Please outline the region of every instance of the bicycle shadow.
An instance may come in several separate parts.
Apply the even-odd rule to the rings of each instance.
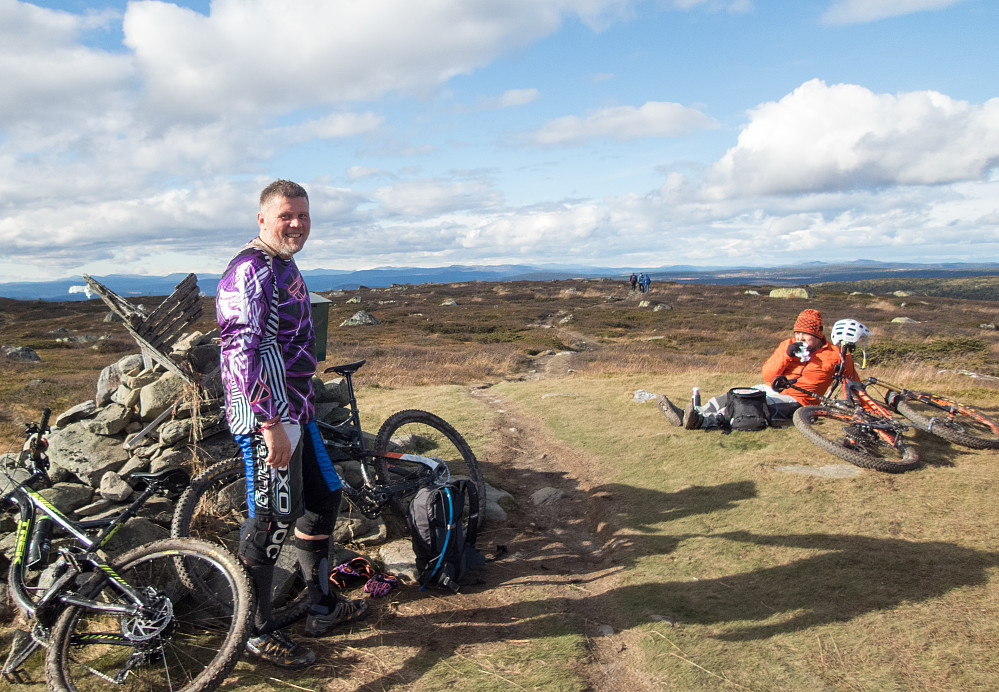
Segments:
[[[949,467],[956,466],[956,461],[962,456],[974,450],[955,444],[938,436],[919,429],[913,429],[912,442],[919,455],[919,459],[922,464],[930,466]]]
[[[396,669],[357,689],[375,689],[417,679],[428,669],[468,645],[530,639],[578,628],[589,614],[599,614],[602,622],[619,631],[654,621],[671,620],[684,624],[746,623],[715,637],[727,641],[757,640],[835,622],[843,622],[871,613],[942,596],[953,589],[987,583],[987,570],[999,564],[999,553],[978,551],[942,542],[924,542],[845,535],[806,534],[786,536],[771,536],[734,532],[711,536],[759,545],[817,549],[824,552],[783,565],[693,582],[683,581],[629,585],[584,598],[565,597],[520,601],[493,607],[448,610],[437,623],[442,629],[460,623],[461,643],[445,646],[446,639],[428,642]],[[397,617],[388,632],[381,628],[376,634],[351,641],[352,648],[363,649],[368,646],[414,646],[409,624],[424,620],[426,615]],[[648,607],[642,616],[629,616],[620,603],[643,603]]]

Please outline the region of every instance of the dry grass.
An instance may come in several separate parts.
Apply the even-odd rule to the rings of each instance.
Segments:
[[[999,377],[999,333],[977,326],[994,320],[999,302],[923,296],[908,299],[848,295],[843,288],[824,286],[808,302],[747,295],[744,287],[659,285],[643,297],[610,280],[407,286],[332,295],[326,366],[363,358],[370,361],[357,376],[365,426],[372,427],[394,410],[424,407],[454,423],[480,455],[489,481],[515,491],[517,516],[531,511],[529,493],[553,483],[567,492],[551,515],[542,513],[510,544],[516,561],[495,563],[493,582],[473,604],[411,599],[381,608],[374,624],[333,640],[323,666],[295,679],[309,689],[528,689],[979,690],[999,688],[995,531],[990,489],[999,482],[995,453],[966,451],[922,434],[915,436],[926,465],[901,477],[865,472],[853,478],[831,479],[782,472],[779,467],[835,464],[791,429],[739,434],[691,433],[668,427],[654,405],[632,403],[637,388],[684,398],[696,384],[708,395],[758,381],[759,366],[805,306],[821,309],[828,325],[842,317],[858,318],[874,330],[869,373],[898,384],[947,393],[999,414],[999,381],[952,373],[966,368]],[[57,412],[92,395],[97,374],[121,353],[100,353],[85,345],[55,346],[56,328],[114,335],[114,343],[129,343],[120,325],[105,325],[100,302],[53,305],[0,301],[0,344],[34,345],[44,361],[36,366],[0,361],[0,441],[19,444],[20,425],[46,404]],[[232,689],[266,690],[276,684],[259,668],[240,664]],[[375,314],[382,326],[346,328],[338,324],[361,308]],[[462,644],[449,648],[431,633],[447,628]],[[547,353],[571,351],[556,372]],[[896,316],[909,316],[918,324],[892,324]],[[201,330],[213,328],[208,304]],[[595,634],[601,624],[613,628],[612,636]],[[427,634],[427,641],[413,639],[413,627]]]

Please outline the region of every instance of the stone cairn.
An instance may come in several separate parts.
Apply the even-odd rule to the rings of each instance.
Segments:
[[[218,373],[220,346],[217,330],[211,333],[193,332],[185,334],[173,345],[169,358],[191,376],[186,379],[156,363],[145,367],[142,354],[126,355],[103,369],[98,379],[95,396],[55,416],[48,436],[51,486],[40,491],[41,495],[75,518],[99,518],[119,513],[133,498],[134,492],[127,479],[132,472],[154,472],[173,467],[184,468],[192,477],[211,464],[238,455],[222,410],[221,382]],[[173,501],[156,496],[147,501],[136,518],[129,520],[119,531],[107,548],[116,553],[168,535],[173,513]],[[347,389],[342,377],[325,382],[314,376],[317,419],[336,425],[349,417]],[[348,515],[338,522],[339,542],[362,542],[386,538],[384,524]],[[360,483],[360,470],[340,461],[337,468],[349,481]],[[0,549],[8,559],[13,549],[13,530],[0,543]],[[202,382],[198,387],[191,386],[190,381]]]

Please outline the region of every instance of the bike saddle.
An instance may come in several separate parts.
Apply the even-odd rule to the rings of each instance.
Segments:
[[[353,374],[363,366],[366,362],[366,360],[360,360],[354,362],[330,367],[323,370],[324,374],[334,372],[342,376]]]
[[[150,485],[161,487],[171,494],[179,494],[190,484],[190,477],[188,472],[181,468],[173,467],[154,472],[135,472],[129,475],[128,480],[133,489],[140,492]]]

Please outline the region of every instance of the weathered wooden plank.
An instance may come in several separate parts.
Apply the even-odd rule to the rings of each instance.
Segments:
[[[176,320],[171,324],[167,325],[165,329],[161,330],[159,334],[149,337],[149,341],[158,348],[165,348],[172,345],[190,326],[190,325],[200,317],[203,311],[200,301],[191,307],[184,313],[178,316]]]
[[[192,306],[200,310],[202,309],[201,300],[199,295],[188,296],[184,301],[177,304],[169,313],[161,315],[159,319],[155,321],[148,320],[139,331],[149,339],[154,342],[157,336],[171,329],[171,325],[186,314],[190,314]]]
[[[172,311],[176,305],[193,293],[195,295],[199,295],[199,292],[196,280],[196,275],[190,274],[184,280],[177,284],[173,292],[162,301],[160,305],[149,314],[148,319],[153,322],[158,321],[163,315]]]

